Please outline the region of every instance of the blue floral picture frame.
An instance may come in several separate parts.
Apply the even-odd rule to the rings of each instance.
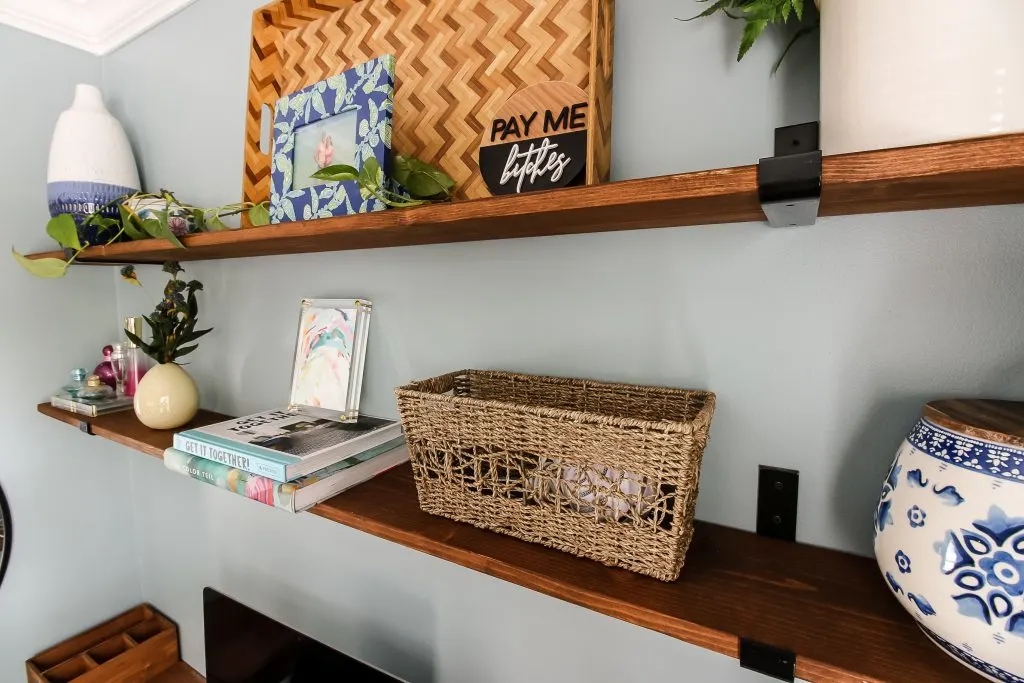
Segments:
[[[361,170],[365,159],[374,158],[379,164],[382,187],[390,174],[395,64],[395,55],[383,55],[277,100],[274,112],[270,210],[272,224],[383,210],[386,205],[371,194],[361,192],[357,181],[326,182],[309,179],[312,171],[333,164],[349,164]],[[347,138],[354,133],[354,139],[340,139],[334,143],[333,137]]]

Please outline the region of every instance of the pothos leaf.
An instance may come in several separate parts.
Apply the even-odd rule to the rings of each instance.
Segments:
[[[265,204],[260,203],[251,207],[248,212],[248,216],[250,223],[254,226],[263,226],[269,224],[270,220],[270,212]]]
[[[55,279],[63,277],[66,273],[69,264],[65,261],[54,258],[30,259],[22,255],[12,248],[11,252],[17,262],[30,273],[38,277],[50,279]]]
[[[163,223],[158,219],[147,219],[142,222],[143,229],[150,235],[155,238],[159,238],[166,239],[178,248],[184,248],[183,244],[173,232],[169,229],[167,225]]]
[[[73,217],[69,214],[60,214],[49,221],[46,228],[47,234],[65,248],[71,248],[77,250],[82,248],[78,234],[77,226]]]
[[[313,173],[311,177],[320,180],[329,181],[347,181],[358,180],[359,176],[359,172],[354,166],[343,164],[336,164],[319,169],[317,172]]]
[[[359,173],[358,179],[361,187],[372,190],[376,190],[380,185],[381,175],[381,170],[379,164],[375,158],[369,157],[364,160],[362,168]]]
[[[141,228],[140,222],[135,214],[125,205],[121,204],[119,208],[122,224],[126,233],[131,239],[136,240],[146,239],[147,235]]]
[[[414,198],[422,198],[449,197],[455,185],[454,180],[446,174],[430,165],[410,155],[397,154],[394,158],[393,169],[393,177],[401,185],[406,188]]]

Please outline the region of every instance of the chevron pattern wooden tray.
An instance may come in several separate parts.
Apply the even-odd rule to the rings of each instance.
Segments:
[[[593,120],[587,182],[605,182],[609,177],[614,0],[279,0],[255,11],[253,18],[245,145],[244,199],[261,202],[269,197],[270,157],[260,151],[260,130],[263,104],[272,105],[279,98],[380,54],[397,54],[397,72],[393,148],[436,164],[458,182],[458,199],[490,196],[478,170],[477,155],[482,134],[491,117],[514,91],[537,82],[563,80],[577,84],[590,95]]]

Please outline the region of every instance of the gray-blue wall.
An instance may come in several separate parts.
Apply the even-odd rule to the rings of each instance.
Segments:
[[[5,447],[0,455],[0,483],[9,498],[13,520],[13,551],[8,573],[0,589],[0,681],[25,680],[24,661],[35,653],[142,600],[138,573],[128,461],[135,455],[89,438],[36,413],[35,406],[68,380],[71,367],[94,367],[101,357],[101,347],[115,336],[115,299],[109,273],[96,269],[77,269],[61,282],[35,280],[6,255],[0,258],[0,353],[3,357],[0,427]],[[50,137],[59,112],[71,105],[75,82],[100,83],[100,60],[88,54],[0,25],[0,130],[4,130],[6,143],[0,171],[0,230],[5,247],[27,252],[51,247],[43,229],[49,216],[46,204],[46,170]]]
[[[236,414],[279,405],[286,395],[298,299],[307,296],[367,296],[376,302],[363,401],[368,412],[395,415],[392,387],[411,379],[468,366],[710,388],[720,397],[703,471],[699,518],[750,529],[759,462],[802,470],[800,538],[806,542],[868,553],[872,507],[887,463],[926,399],[952,395],[1020,396],[1024,383],[1020,294],[1024,212],[1019,206],[981,209],[827,219],[810,228],[774,231],[760,224],[648,231],[211,262],[187,266],[206,286],[202,316],[216,327],[191,365],[209,407]],[[293,518],[166,472],[158,460],[130,457],[142,594],[180,622],[185,659],[203,668],[201,587],[212,585],[310,634],[420,682],[660,680],[740,681],[757,679],[725,658],[307,515]],[[749,163],[771,153],[772,128],[817,117],[814,47],[805,45],[774,81],[767,75],[780,43],[759,45],[740,66],[732,62],[739,26],[725,19],[681,24],[699,6],[689,0],[619,1],[615,64],[614,177],[624,178]],[[101,61],[107,97],[131,134],[148,188],[169,187],[192,202],[212,205],[234,201],[240,193],[250,13],[261,0],[203,0]],[[95,296],[117,296],[120,313],[138,313],[153,305],[138,290],[108,282]],[[141,273],[157,289],[161,276],[149,267]]]

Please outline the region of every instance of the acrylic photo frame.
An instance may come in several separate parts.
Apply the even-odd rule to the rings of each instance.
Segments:
[[[314,416],[350,422],[358,419],[367,340],[372,303],[362,299],[305,299],[301,302],[288,410],[301,410]]]
[[[362,194],[355,180],[338,182],[312,181],[306,176],[323,166],[347,164],[361,170],[365,159],[375,158],[380,168],[380,185],[385,186],[390,174],[395,65],[395,55],[384,55],[279,99],[274,110],[270,211],[273,224],[382,210],[387,207],[376,196]],[[296,171],[304,176],[296,183]],[[354,130],[354,140],[345,139]],[[335,142],[334,135],[344,136]]]

